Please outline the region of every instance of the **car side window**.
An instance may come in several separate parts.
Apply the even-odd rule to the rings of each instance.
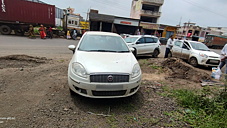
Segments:
[[[159,40],[158,39],[150,37],[146,37],[145,39],[146,43],[155,43]]]
[[[180,41],[175,41],[174,44],[175,46],[180,47],[181,47],[182,42]]]
[[[191,46],[187,43],[189,42],[184,42],[183,46],[181,47],[184,49],[188,49],[189,51],[190,47]]]
[[[140,38],[137,42],[137,44],[144,44],[145,43],[145,39],[144,38]]]

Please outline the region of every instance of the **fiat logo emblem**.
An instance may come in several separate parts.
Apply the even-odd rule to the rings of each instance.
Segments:
[[[112,82],[113,80],[113,76],[111,75],[110,74],[107,78],[108,82]]]

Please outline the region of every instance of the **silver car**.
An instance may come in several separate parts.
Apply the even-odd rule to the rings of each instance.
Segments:
[[[197,41],[183,40],[175,40],[174,43],[173,47],[170,53],[170,56],[177,57],[175,58],[180,58],[188,61],[191,65],[196,67],[196,66],[200,65],[207,66],[218,66],[220,62],[220,55],[210,50],[206,45],[202,43]]]
[[[140,67],[136,59],[130,50],[127,46],[126,43],[120,35],[114,33],[100,32],[86,32],[82,37],[77,46],[71,45],[68,48],[74,52],[74,54],[69,64],[68,71],[68,81],[69,87],[71,91],[83,96],[87,97],[96,98],[114,98],[125,97],[130,96],[134,94],[138,91],[141,81],[141,77],[142,75]]]
[[[129,47],[134,49],[134,52],[133,52],[136,57],[139,55],[151,54],[154,57],[158,57],[158,56],[160,53],[160,44],[161,46],[159,39],[157,37],[149,35],[133,35],[131,36],[130,36],[126,38],[125,39],[126,42]]]

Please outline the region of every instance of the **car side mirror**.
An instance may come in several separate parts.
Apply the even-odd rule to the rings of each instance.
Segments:
[[[129,48],[130,51],[133,52],[136,50],[133,48]]]
[[[74,45],[70,45],[68,46],[69,50],[72,50],[74,54],[76,46]]]
[[[142,42],[138,41],[137,40],[136,44],[140,44]]]

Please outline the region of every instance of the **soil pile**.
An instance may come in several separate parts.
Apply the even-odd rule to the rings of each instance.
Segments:
[[[38,66],[43,63],[45,63],[49,60],[47,58],[43,57],[42,58],[29,56],[27,55],[8,55],[10,56],[6,56],[0,57],[0,69],[7,68],[19,68],[30,67],[34,67]]]
[[[200,80],[209,80],[211,79],[210,74],[209,74],[206,72],[202,70],[195,68],[192,66],[184,62],[180,59],[174,58],[170,58],[163,61],[162,66],[167,69],[170,73],[169,74],[169,78],[175,78],[184,79],[196,82],[200,82]]]

